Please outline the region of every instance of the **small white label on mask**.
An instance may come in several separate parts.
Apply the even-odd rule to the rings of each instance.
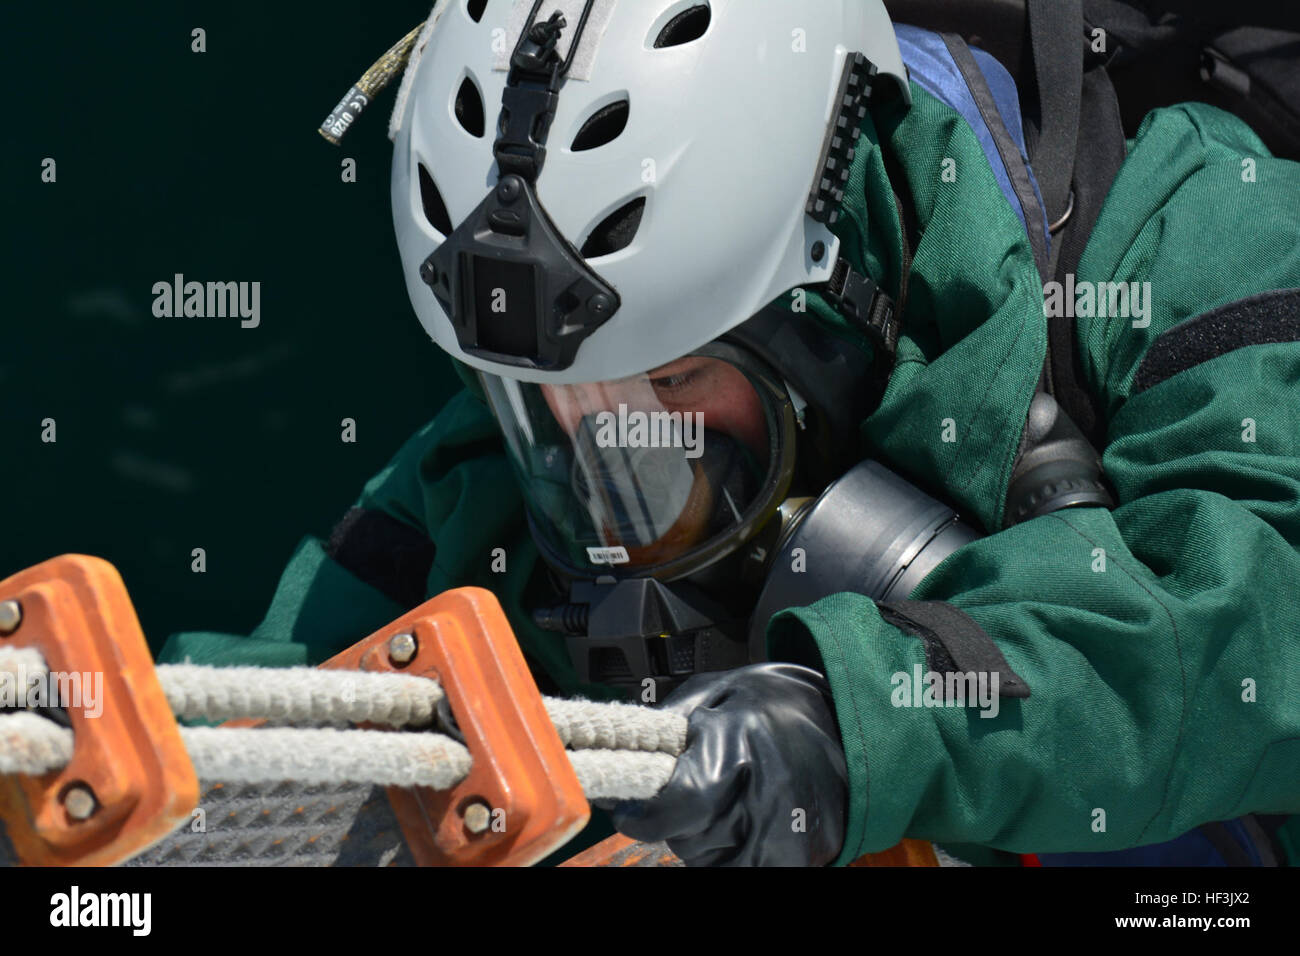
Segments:
[[[611,547],[587,547],[588,560],[594,564],[606,564],[610,565],[625,564],[629,562],[630,558],[625,547],[619,546]]]

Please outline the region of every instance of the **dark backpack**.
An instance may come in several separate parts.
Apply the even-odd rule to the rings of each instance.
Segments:
[[[1061,280],[1076,268],[1111,183],[1125,157],[1125,144],[1151,109],[1196,100],[1231,111],[1247,122],[1276,155],[1300,161],[1300,5],[1266,0],[1180,0],[1174,13],[1165,0],[883,0],[893,20],[942,33],[955,33],[996,57],[1018,83],[1024,111],[1026,146],[1052,231],[1052,256],[1044,278]],[[1049,353],[1044,385],[1095,448],[1105,445],[1105,422],[1083,379],[1076,352],[1074,318],[1065,316],[1049,320]]]
[[[1039,266],[1045,282],[1075,271],[1111,183],[1125,157],[1126,144],[1151,109],[1189,101],[1206,102],[1236,114],[1250,125],[1275,155],[1300,161],[1300,5],[1266,0],[1182,0],[1176,14],[1158,0],[883,0],[894,21],[961,38],[994,56],[1017,82],[1024,114],[1025,145],[1052,236],[1052,252]],[[1283,855],[1276,834],[1288,817],[1255,814],[1233,821],[1208,824],[1165,844],[1112,853],[1039,855],[1038,865],[1119,865],[1276,866]],[[1105,422],[1078,366],[1073,317],[1049,318],[1049,349],[1042,384],[1096,450],[1105,446]]]

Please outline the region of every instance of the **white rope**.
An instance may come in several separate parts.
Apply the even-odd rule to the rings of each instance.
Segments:
[[[687,725],[687,719],[680,715],[628,703],[604,703],[581,700],[545,698],[546,708],[564,744],[577,750],[599,749],[656,752],[678,755],[685,749]]]
[[[25,690],[33,680],[43,683],[49,673],[43,657],[38,650],[31,648],[17,648],[0,646],[0,700],[7,702],[12,698],[12,703],[20,707],[25,706],[27,698]]]
[[[591,800],[611,799],[616,800],[648,799],[658,793],[668,781],[676,764],[676,757],[665,753],[601,750],[581,750],[568,753],[586,796]]]
[[[199,779],[229,783],[276,783],[289,780],[304,784],[327,783],[365,783],[406,787],[427,786],[439,789],[451,788],[468,774],[471,761],[467,748],[447,736],[431,733],[395,733],[373,730],[230,728],[180,728],[180,734]],[[73,756],[73,731],[33,713],[0,714],[0,775],[39,774],[66,766]]]
[[[428,726],[444,694],[437,681],[401,674],[322,670],[311,668],[209,667],[194,665],[160,665],[156,670],[172,710],[179,720],[223,721],[241,718],[262,718],[291,723],[373,723],[394,726]],[[628,703],[613,703],[545,698],[545,706],[564,744],[575,749],[629,750],[678,754],[685,748],[687,722],[684,717]]]
[[[71,760],[73,752],[73,732],[38,714],[18,712],[0,715],[0,776],[19,774],[39,775],[64,766]]]
[[[452,787],[468,773],[470,758],[467,748],[442,734],[318,728],[180,728],[199,778],[234,783],[258,783],[294,780],[303,783],[355,782],[397,786]],[[155,671],[177,719],[218,722],[242,718],[262,718],[281,723],[372,723],[395,727],[431,725],[444,693],[437,681],[411,675],[307,668],[214,667],[160,664]],[[686,717],[631,704],[545,698],[546,709],[569,753],[584,789],[591,799],[633,799],[650,797],[665,785],[686,742]],[[0,741],[0,774],[41,773],[66,764],[72,754],[72,731],[36,715],[8,715]],[[0,680],[11,673],[21,681],[45,672],[45,663],[37,651],[0,648]]]
[[[168,701],[178,720],[205,720],[215,722],[248,717],[298,723],[375,723],[390,726],[427,726],[432,722],[434,711],[444,694],[439,682],[406,674],[332,670],[303,667],[287,668],[238,667],[222,668],[180,664],[157,666],[156,671]]]
[[[468,749],[451,738],[436,733],[394,733],[372,730],[233,728],[181,728],[182,738],[200,779],[232,783],[269,783],[289,780],[305,784],[328,783],[368,783],[385,786],[451,788],[468,774],[471,762]]]
[[[181,736],[199,779],[234,784],[276,783],[287,780],[303,784],[363,783],[404,787],[426,786],[438,789],[452,788],[468,774],[472,760],[466,747],[441,734],[304,728],[181,728]],[[645,799],[657,793],[671,776],[676,758],[668,754],[605,750],[587,750],[568,753],[588,799]],[[0,716],[0,775],[44,773],[67,765],[73,754],[73,731],[35,714],[17,713]]]

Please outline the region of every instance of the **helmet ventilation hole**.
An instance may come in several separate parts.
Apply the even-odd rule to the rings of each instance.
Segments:
[[[665,24],[653,43],[655,49],[673,47],[688,43],[700,38],[706,32],[711,21],[711,8],[706,4],[697,4],[676,15]]]
[[[477,138],[482,138],[485,130],[485,113],[483,99],[477,87],[471,78],[466,75],[457,93],[454,103],[454,113],[457,120],[467,133]]]
[[[633,240],[639,228],[647,199],[643,196],[630,201],[617,209],[598,224],[584,243],[580,251],[583,258],[590,259],[612,254],[626,248]]]
[[[433,179],[422,163],[418,165],[418,175],[423,209],[427,219],[434,229],[444,236],[449,236],[453,230],[449,214],[442,196]]]
[[[624,99],[602,107],[585,122],[575,137],[571,147],[574,152],[590,150],[607,144],[619,136],[626,128],[630,107],[628,99]]]
[[[487,0],[467,0],[466,7],[466,11],[470,18],[475,22],[480,22],[485,11]]]

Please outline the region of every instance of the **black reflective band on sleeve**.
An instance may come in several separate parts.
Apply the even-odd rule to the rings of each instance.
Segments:
[[[1258,294],[1229,303],[1178,324],[1160,335],[1148,351],[1135,376],[1132,395],[1136,395],[1183,371],[1246,346],[1300,341],[1300,289],[1285,289]]]
[[[435,545],[424,533],[381,511],[374,509],[351,508],[334,528],[325,547],[327,555],[351,574],[406,608],[416,607],[426,599],[426,581],[434,559]]]
[[[961,610],[944,602],[895,601],[877,604],[883,619],[888,623],[921,640],[925,644],[928,667],[935,673],[985,673],[998,675],[998,697],[1029,698],[1030,690],[1028,684],[1012,670],[993,640],[977,623]]]

